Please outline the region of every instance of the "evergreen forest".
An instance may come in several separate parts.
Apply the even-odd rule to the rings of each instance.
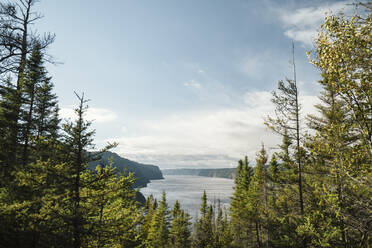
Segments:
[[[319,29],[314,50],[308,53],[309,62],[319,71],[321,78],[318,83],[322,88],[316,116],[301,111],[299,88],[296,79],[296,68],[293,60],[294,76],[278,82],[278,89],[273,90],[272,99],[276,109],[275,115],[266,117],[262,124],[281,137],[282,141],[275,153],[269,156],[263,143],[258,150],[254,166],[249,164],[247,156],[237,162],[234,192],[229,209],[224,209],[218,204],[209,204],[206,193],[201,196],[201,204],[198,218],[194,222],[178,201],[173,207],[168,205],[165,192],[160,200],[149,196],[144,205],[136,201],[135,179],[131,173],[118,172],[112,163],[99,162],[101,154],[116,146],[115,142],[98,151],[94,145],[94,131],[85,117],[89,102],[84,94],[76,93],[75,120],[62,120],[59,114],[58,98],[54,91],[53,79],[45,65],[53,61],[47,53],[55,38],[53,33],[40,33],[30,31],[42,16],[38,14],[36,0],[16,0],[0,2],[0,247],[74,247],[153,247],[195,248],[272,247],[372,247],[372,35],[372,3],[361,3],[352,17],[341,14],[328,15]],[[97,161],[95,168],[87,168],[92,161]]]

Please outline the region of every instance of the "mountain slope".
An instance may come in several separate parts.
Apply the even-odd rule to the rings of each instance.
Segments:
[[[163,175],[158,166],[152,165],[143,164],[120,157],[118,154],[109,151],[104,153],[103,154],[101,160],[104,164],[109,164],[110,159],[112,158],[113,166],[117,168],[118,172],[124,172],[128,173],[132,172],[136,180],[133,187],[145,187],[151,181],[149,180],[163,179]],[[100,162],[96,161],[97,162],[92,162],[88,165],[90,169],[94,169]]]

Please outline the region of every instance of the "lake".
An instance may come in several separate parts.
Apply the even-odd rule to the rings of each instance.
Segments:
[[[234,180],[229,179],[182,175],[164,175],[164,179],[160,180],[154,180],[145,187],[140,190],[146,198],[151,194],[160,201],[162,193],[165,190],[167,197],[168,206],[173,207],[176,200],[179,200],[182,208],[184,209],[193,217],[197,216],[200,208],[202,194],[205,189],[206,191],[209,205],[220,199],[222,206],[226,209],[228,209],[233,192]]]

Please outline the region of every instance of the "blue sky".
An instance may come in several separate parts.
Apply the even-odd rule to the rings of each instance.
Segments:
[[[237,160],[247,154],[252,162],[263,141],[271,152],[279,139],[264,127],[262,118],[274,110],[270,102],[270,91],[275,89],[278,81],[292,75],[291,58],[291,41],[295,42],[295,57],[299,84],[305,113],[313,110],[311,106],[316,102],[318,72],[308,63],[305,52],[313,49],[312,41],[326,12],[352,9],[343,1],[329,1],[217,0],[111,0],[105,1],[43,0],[34,7],[45,16],[35,27],[39,32],[50,31],[55,33],[57,38],[48,51],[61,65],[47,65],[53,79],[60,102],[62,117],[69,118],[76,100],[73,91],[82,92],[91,100],[87,118],[95,120],[96,142],[98,148],[108,141],[116,141],[121,144],[114,150],[121,155],[140,162],[156,164],[163,168],[199,167],[226,167],[235,166]]]

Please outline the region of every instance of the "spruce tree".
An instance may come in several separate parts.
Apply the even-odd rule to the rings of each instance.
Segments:
[[[234,245],[240,247],[248,245],[250,237],[251,230],[251,226],[248,217],[246,209],[247,199],[247,193],[249,189],[250,182],[253,175],[253,171],[248,162],[248,158],[246,156],[244,160],[240,160],[238,164],[237,170],[237,174],[235,178],[235,182],[234,191],[231,202],[230,207],[231,225],[234,241],[233,240]]]
[[[265,123],[267,126],[282,136],[290,139],[291,143],[294,143],[294,151],[293,156],[295,159],[297,179],[299,211],[302,218],[304,214],[303,178],[303,164],[304,156],[301,141],[301,105],[299,101],[299,91],[297,86],[296,69],[296,65],[294,59],[294,43],[292,43],[292,53],[293,75],[293,79],[286,79],[286,81],[279,81],[278,86],[278,90],[273,92],[273,96],[272,101],[275,105],[275,117],[268,117]]]
[[[191,229],[190,231],[191,221],[190,223],[191,218],[188,213],[181,209],[181,207],[178,201],[179,200],[177,200],[172,210],[172,219],[170,228],[169,239],[170,246],[176,248],[187,248],[191,246]]]
[[[222,207],[221,206],[220,200],[218,200],[217,209],[217,215],[215,223],[214,239],[214,243],[213,247],[220,248],[227,248],[232,246],[233,234],[232,236],[231,228],[226,211],[223,211]]]
[[[254,174],[250,183],[249,188],[247,194],[247,205],[246,209],[250,223],[254,225],[255,240],[254,244],[258,247],[263,247],[263,242],[267,241],[265,235],[264,237],[266,224],[265,221],[265,211],[267,203],[267,197],[266,180],[267,170],[266,166],[267,158],[266,152],[262,144],[262,148],[257,156],[255,169]]]
[[[25,166],[29,162],[30,150],[33,150],[34,146],[31,142],[35,141],[37,135],[38,129],[42,128],[43,123],[41,123],[36,120],[35,111],[38,99],[37,95],[37,91],[46,80],[51,80],[47,77],[45,68],[43,64],[43,55],[41,51],[40,44],[36,44],[33,49],[31,54],[26,64],[24,76],[23,92],[22,97],[22,104],[23,116],[22,114],[20,120],[22,123],[22,137],[21,142],[23,146],[21,154],[22,165]],[[53,104],[52,99],[45,99],[44,103]]]
[[[166,194],[163,190],[162,197],[162,198],[154,214],[152,219],[150,228],[148,232],[146,247],[157,248],[157,247],[162,248],[168,247],[169,237],[169,214],[170,214],[168,205],[166,201]]]
[[[33,48],[39,43],[40,49],[44,54],[46,48],[54,41],[55,36],[47,32],[42,36],[30,30],[31,26],[43,16],[39,13],[34,11],[34,6],[37,0],[16,0],[5,2],[0,4],[0,77],[10,73],[15,77],[14,87],[16,90],[11,102],[12,106],[11,121],[15,123],[19,122],[21,115],[22,98],[24,93],[25,75],[27,60],[28,56]],[[18,140],[20,132],[18,125],[14,125],[9,131],[9,137],[11,144],[9,152],[12,166],[16,166],[19,162],[17,158],[17,153],[19,149],[19,145]]]
[[[7,78],[0,86],[0,131],[2,135],[0,135],[0,173],[1,179],[0,186],[8,185],[8,182],[12,182],[12,172],[16,169],[14,163],[13,159],[13,155],[9,152],[13,150],[12,134],[18,131],[18,123],[14,120],[16,119],[14,102],[17,95],[16,89],[11,82],[11,78]]]
[[[204,191],[201,200],[202,200],[200,210],[200,218],[197,220],[196,225],[194,230],[193,247],[212,247],[213,245],[213,222],[212,224],[214,214],[212,206],[207,204],[207,195],[205,191],[204,189]]]

